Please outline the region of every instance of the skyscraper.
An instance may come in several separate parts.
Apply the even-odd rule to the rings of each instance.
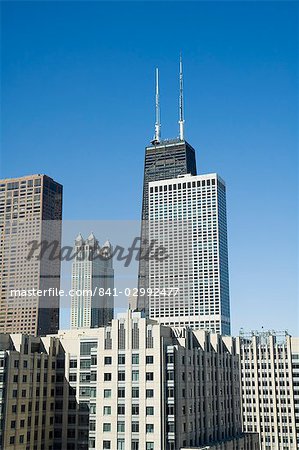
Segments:
[[[141,231],[141,250],[146,251],[148,236],[148,184],[152,181],[163,180],[172,178],[189,173],[196,176],[196,161],[194,148],[185,140],[184,135],[183,101],[182,82],[182,66],[180,61],[180,118],[179,122],[180,130],[180,134],[179,138],[171,140],[160,140],[160,130],[161,126],[160,121],[159,88],[158,79],[158,70],[156,73],[156,114],[155,135],[150,145],[146,147],[145,152],[144,175],[141,220],[142,220]],[[148,261],[142,259],[139,264],[138,283],[139,288],[148,288],[148,274],[149,268]],[[148,315],[148,295],[138,296],[138,310],[144,310]]]
[[[39,174],[17,178],[0,180],[0,261],[2,281],[0,304],[0,332],[7,333],[20,333],[38,335],[57,332],[59,327],[59,297],[57,293],[60,285],[60,259],[58,254],[61,243],[62,195],[62,186],[46,175]],[[50,246],[41,258],[38,257],[42,242]],[[55,246],[56,252],[56,257],[51,259],[50,254]],[[35,250],[30,257],[31,245],[35,246]],[[45,293],[51,287],[53,295]]]
[[[72,265],[72,288],[71,317],[71,328],[95,328],[106,325],[111,322],[113,317],[114,299],[113,295],[114,281],[114,273],[112,263],[112,258],[110,258],[111,246],[110,242],[106,241],[101,250],[98,242],[92,232],[85,241],[80,233],[75,240],[75,258]]]
[[[149,235],[150,241],[155,241],[166,250],[167,257],[163,259],[150,259],[149,266],[149,288],[153,291],[149,298],[149,316],[165,325],[176,326],[188,326],[194,329],[203,328],[226,335],[230,335],[230,316],[227,239],[225,183],[216,173],[196,176],[186,175],[168,180],[149,182]]]

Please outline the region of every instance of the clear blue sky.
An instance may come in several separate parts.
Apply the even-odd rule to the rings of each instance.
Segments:
[[[196,148],[199,173],[217,172],[226,180],[227,190],[232,323],[235,334],[242,325],[246,330],[264,328],[288,329],[294,334],[298,333],[297,286],[297,178],[298,62],[298,5],[294,2],[144,2],[29,2],[1,2],[2,16],[2,55],[1,92],[2,96],[1,177],[11,177],[34,173],[46,173],[64,185],[64,219],[136,219],[140,218],[144,149],[153,135],[154,111],[154,67],[159,65],[161,78],[162,135],[167,139],[177,135],[178,56],[181,50],[184,58],[185,84],[186,132],[189,142]]]

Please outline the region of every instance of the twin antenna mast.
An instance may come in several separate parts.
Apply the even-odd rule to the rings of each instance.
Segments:
[[[184,122],[185,124],[184,115],[184,108],[183,85],[183,70],[182,57],[180,54],[179,73],[179,122],[178,120],[179,128],[179,138],[182,142],[184,139]],[[155,132],[153,140],[150,142],[154,145],[160,144],[161,138],[161,131],[160,108],[159,85],[159,70],[160,69],[156,68],[156,83],[155,106]]]

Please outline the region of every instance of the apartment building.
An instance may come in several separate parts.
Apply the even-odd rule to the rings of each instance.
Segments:
[[[264,331],[260,332],[242,333],[237,339],[237,350],[240,356],[242,400],[242,404],[244,423],[244,431],[249,432],[257,432],[260,436],[261,450],[297,450],[299,446],[299,338],[292,337],[286,332]]]
[[[234,338],[212,334],[204,330],[167,327],[130,310],[104,327],[74,329],[43,337],[0,334],[0,387],[1,417],[0,450],[89,450],[93,449],[128,450],[179,450],[183,448],[200,448],[204,446],[226,450],[229,442],[233,450],[247,450],[250,441],[256,449],[257,436],[243,435],[240,397],[239,358]]]
[[[65,357],[65,378],[70,387],[61,400],[61,442],[56,444],[55,449],[74,450],[87,448],[125,450],[178,450],[182,447],[204,445],[240,435],[242,431],[239,374],[239,362],[234,339],[198,330],[194,331],[184,328],[171,329],[143,317],[141,313],[128,311],[112,321],[111,325],[95,329],[82,329],[59,332],[59,338]],[[74,408],[70,411],[69,392],[76,396]]]

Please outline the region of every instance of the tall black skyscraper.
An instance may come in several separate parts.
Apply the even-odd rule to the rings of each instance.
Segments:
[[[179,126],[180,134],[179,138],[171,140],[160,140],[160,115],[159,94],[158,71],[156,69],[156,112],[155,135],[151,145],[147,146],[145,150],[144,178],[143,189],[142,212],[141,217],[142,221],[141,232],[141,249],[145,251],[148,238],[148,228],[147,224],[148,218],[148,182],[175,178],[180,175],[189,174],[196,175],[196,165],[195,150],[184,138],[183,98],[182,64],[180,60],[180,88],[179,111]],[[142,259],[139,264],[138,283],[139,288],[148,288],[149,266],[148,261]],[[148,313],[148,308],[147,295],[139,295],[137,308]]]

